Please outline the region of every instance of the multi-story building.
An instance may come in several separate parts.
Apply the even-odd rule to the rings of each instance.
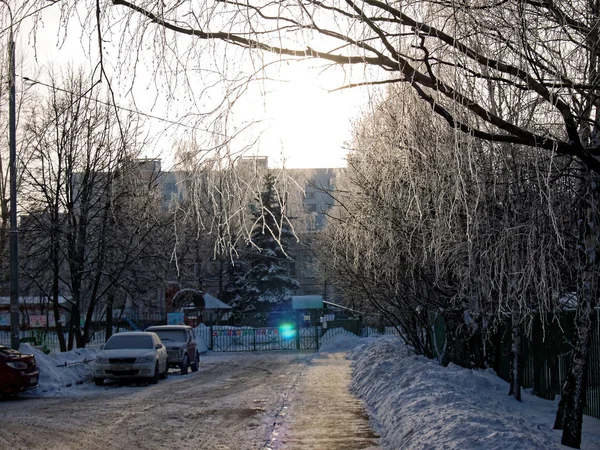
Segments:
[[[160,159],[140,159],[125,170],[120,167],[113,172],[74,173],[70,184],[61,187],[69,192],[65,197],[73,201],[55,204],[46,202],[32,203],[27,214],[20,217],[20,294],[22,298],[39,299],[37,304],[43,306],[57,297],[65,299],[60,306],[67,314],[76,304],[77,312],[85,314],[90,309],[94,309],[94,319],[109,307],[115,310],[136,310],[142,312],[164,312],[165,288],[162,273],[164,269],[161,246],[164,236],[145,227],[138,228],[141,217],[156,217],[161,207],[159,197],[163,185],[158,182],[160,175]],[[157,221],[150,219],[147,224],[154,225]],[[146,202],[153,197],[156,202]]]

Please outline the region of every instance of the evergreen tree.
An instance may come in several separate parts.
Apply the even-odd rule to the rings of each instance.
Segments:
[[[248,245],[248,254],[246,259],[249,265],[249,270],[245,277],[246,283],[246,299],[247,310],[263,311],[272,309],[289,300],[299,286],[298,282],[290,276],[290,267],[293,262],[293,256],[291,252],[290,243],[294,236],[288,218],[285,213],[286,201],[277,191],[275,177],[269,172],[264,178],[264,190],[257,198],[257,204],[252,205],[252,214],[255,220],[251,235],[251,241]]]
[[[246,276],[249,271],[249,264],[245,259],[239,258],[234,259],[229,259],[226,264],[225,275],[227,281],[222,291],[218,297],[237,311],[243,312],[254,308],[258,296],[256,291],[253,286],[249,285]]]

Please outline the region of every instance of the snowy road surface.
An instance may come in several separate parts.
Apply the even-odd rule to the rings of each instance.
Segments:
[[[0,449],[94,450],[127,449],[208,449],[229,450],[260,449],[316,449],[323,450],[376,448],[377,439],[372,433],[360,403],[346,392],[350,377],[349,362],[338,354],[290,353],[266,352],[262,353],[211,354],[202,358],[199,372],[183,376],[172,370],[167,380],[162,380],[156,385],[109,386],[97,387],[90,383],[69,388],[69,393],[57,397],[28,395],[16,400],[0,402]]]
[[[345,353],[319,353],[311,359],[308,368],[300,379],[289,408],[289,420],[274,428],[271,449],[295,449],[320,450],[327,449],[361,450],[377,448],[377,437],[373,434],[361,402],[351,395],[348,389],[351,379],[350,361],[346,357]]]

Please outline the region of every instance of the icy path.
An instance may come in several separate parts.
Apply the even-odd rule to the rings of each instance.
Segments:
[[[287,407],[283,408],[280,419],[273,430],[270,449],[316,450],[343,450],[376,449],[378,438],[373,434],[361,402],[351,395],[348,389],[351,378],[350,361],[346,359],[346,353],[321,353],[314,356],[299,379]]]

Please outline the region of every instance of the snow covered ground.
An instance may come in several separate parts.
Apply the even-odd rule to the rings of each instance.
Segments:
[[[493,370],[481,371],[468,370],[455,365],[444,367],[423,357],[412,355],[397,338],[364,338],[336,336],[324,343],[321,351],[349,351],[353,369],[352,391],[363,400],[375,430],[380,435],[380,445],[387,449],[478,449],[493,450],[550,449],[567,448],[560,444],[561,432],[552,429],[558,401],[544,400],[524,392],[520,403],[508,395],[508,383],[496,376]],[[582,450],[600,449],[600,420],[585,415],[583,427]]]
[[[353,335],[337,335],[330,338],[326,334],[321,352],[347,352],[352,361],[353,371],[352,391],[363,400],[375,430],[380,437],[381,448],[393,449],[560,449],[561,432],[552,430],[557,403],[524,393],[522,403],[507,395],[508,384],[496,376],[493,371],[471,371],[454,365],[444,368],[425,358],[412,355],[398,339],[387,337],[359,338]],[[40,368],[40,385],[36,391],[26,395],[63,397],[76,396],[92,389],[90,360],[94,357],[96,350],[86,349],[48,356],[23,343],[21,351],[35,354]],[[600,420],[585,416],[582,450],[600,449]]]

